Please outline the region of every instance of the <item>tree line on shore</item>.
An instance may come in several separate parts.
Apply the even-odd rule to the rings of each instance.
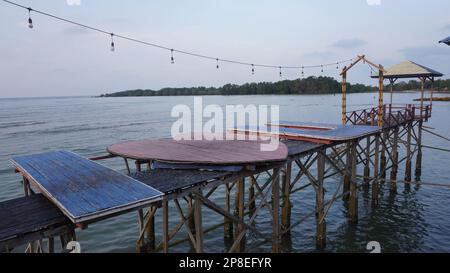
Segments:
[[[312,76],[304,79],[288,80],[273,82],[247,83],[242,85],[231,84],[227,84],[221,87],[199,87],[177,88],[164,88],[159,90],[143,89],[128,90],[119,92],[102,94],[100,97],[116,97],[139,96],[184,96],[223,95],[290,95],[313,94],[320,94],[341,93],[341,82],[331,77],[322,76],[318,77]],[[378,87],[361,84],[355,84],[347,83],[347,89],[348,93],[367,92],[376,91]],[[412,80],[407,82],[399,82],[394,85],[394,91],[416,90],[420,89],[420,82]],[[437,80],[434,85],[439,90],[450,90],[450,79],[448,80]],[[428,81],[425,88],[430,88],[432,84]],[[386,90],[391,87],[385,86]]]

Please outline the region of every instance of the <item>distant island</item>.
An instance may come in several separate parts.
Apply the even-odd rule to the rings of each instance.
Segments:
[[[231,84],[227,84],[221,87],[196,87],[174,88],[164,88],[159,90],[143,89],[128,90],[119,92],[102,94],[100,97],[125,97],[148,96],[193,96],[216,95],[291,95],[314,94],[331,94],[341,90],[341,83],[332,77],[314,77],[312,76],[304,79],[286,80],[275,82],[248,83],[241,85]],[[366,92],[376,91],[378,87],[361,84],[355,84],[347,83],[347,89],[349,93]],[[400,82],[394,85],[394,90],[398,91],[411,90],[418,90],[420,87],[420,83],[414,80],[407,82]],[[434,85],[440,90],[450,90],[450,80],[437,80]],[[385,90],[389,90],[387,85]],[[427,88],[431,87],[428,84]]]

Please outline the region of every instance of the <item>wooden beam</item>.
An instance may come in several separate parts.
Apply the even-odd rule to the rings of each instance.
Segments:
[[[316,245],[319,250],[325,248],[326,240],[326,226],[324,206],[324,179],[325,161],[325,157],[324,155],[325,151],[321,151],[318,153],[317,168],[317,179],[316,202]]]
[[[279,253],[280,251],[280,234],[279,211],[279,197],[280,191],[279,193],[280,173],[281,168],[275,168],[274,171],[275,176],[272,183],[272,214],[273,212],[272,219],[272,252],[275,253]]]
[[[347,112],[346,108],[347,104],[346,100],[348,99],[346,98],[347,92],[347,72],[343,72],[343,74],[341,74],[343,78],[342,81],[342,125],[346,125],[347,121],[346,112]]]

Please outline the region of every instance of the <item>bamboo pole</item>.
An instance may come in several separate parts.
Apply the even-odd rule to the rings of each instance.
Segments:
[[[290,198],[291,190],[291,180],[292,168],[292,164],[290,161],[286,166],[286,170],[283,182],[283,188],[282,186],[283,191],[282,210],[282,222],[281,227],[283,231],[285,230],[289,230],[289,229],[291,222],[291,208],[292,206]],[[288,233],[284,233],[282,234],[288,236],[290,232],[286,232]]]
[[[366,138],[365,156],[364,169],[364,176],[366,177],[370,177],[370,152],[371,142],[371,138],[370,136]],[[364,179],[364,182],[368,183],[369,182],[368,179]]]
[[[167,198],[163,198],[162,202],[163,216],[163,251],[164,253],[168,253],[169,243],[169,223],[168,202]]]
[[[342,124],[345,125],[346,125],[347,120],[346,115],[346,102],[347,84],[347,72],[345,71],[342,75]],[[345,70],[345,68],[343,69]]]
[[[321,150],[318,154],[317,165],[317,170],[318,174],[317,179],[316,204],[316,246],[319,250],[325,248],[326,242],[326,224],[324,208],[324,181],[325,159],[324,155]]]
[[[383,86],[384,77],[383,76],[383,66],[379,65],[379,90],[378,97],[379,95],[378,102],[378,125],[379,127],[383,127]]]
[[[351,180],[351,153],[352,148],[351,143],[346,143],[346,158],[345,171],[343,187],[343,193],[348,192],[349,192],[350,188]],[[343,200],[347,201],[349,198],[349,196],[347,195],[343,195]]]
[[[374,175],[373,173],[374,178],[372,182],[372,200],[373,204],[378,205],[379,199],[379,177],[378,179],[379,173],[379,145],[380,147],[379,139],[379,135],[375,135],[375,144],[374,150],[375,148],[374,155]]]
[[[244,179],[240,179],[237,183],[235,206],[236,212],[238,219],[242,222],[238,223],[235,234],[235,240],[239,240],[236,250],[238,252],[243,252],[245,249],[245,235],[241,238],[239,239],[239,235],[244,232],[245,228],[245,227],[242,223],[244,220],[244,197],[245,185],[245,181]]]
[[[399,128],[395,126],[393,138],[392,157],[392,166],[390,178],[390,189],[395,192],[397,189],[397,185],[396,180],[397,182],[398,162],[398,144],[399,132]]]
[[[407,127],[407,131],[406,150],[406,154],[407,160],[406,158],[405,173],[405,181],[411,181],[411,145],[412,135],[411,130],[412,132],[412,122],[414,121],[412,121],[408,123]]]
[[[357,187],[356,168],[357,141],[353,141],[351,144],[350,161],[351,176],[350,191],[349,213],[349,221],[355,223],[357,222],[358,214],[358,191]]]
[[[225,239],[229,239],[233,237],[233,224],[231,220],[228,217],[224,216],[224,237]],[[226,193],[225,208],[228,213],[230,213],[231,209],[231,190],[232,188],[228,185],[230,184],[226,184]]]
[[[381,133],[381,138],[380,140],[382,145],[381,145],[380,164],[380,171],[382,180],[383,182],[386,178],[386,149],[384,144],[385,144],[388,138],[388,134],[389,134],[387,130],[383,130],[382,135]]]
[[[249,195],[248,193],[249,198],[249,202],[248,206],[249,212],[250,219],[255,212],[256,205],[255,202],[255,188],[254,183],[257,183],[256,179],[252,176],[250,176],[250,180],[248,191],[249,189]]]
[[[280,181],[280,168],[275,168],[273,171],[275,175],[272,184],[272,240],[272,252],[275,253],[279,253],[280,251],[280,234],[279,211],[279,197],[280,191],[279,187]]]
[[[204,233],[203,235],[202,219],[202,215],[201,210],[202,204],[200,196],[201,194],[201,190],[199,193],[195,195],[194,211],[195,227],[195,243],[196,241],[195,248],[197,253],[203,253],[203,239]]]

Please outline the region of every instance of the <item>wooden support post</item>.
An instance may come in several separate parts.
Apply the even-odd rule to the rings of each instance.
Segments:
[[[399,128],[395,127],[394,131],[393,140],[393,145],[391,153],[392,155],[392,166],[390,178],[390,187],[391,191],[396,191],[397,189],[397,182],[398,162],[398,144],[399,132]]]
[[[235,213],[241,222],[245,221],[244,220],[244,197],[245,185],[245,181],[246,180],[242,179],[237,182],[235,205],[236,212],[235,210]],[[245,230],[245,226],[241,223],[240,222],[237,226],[234,238],[238,241],[239,234],[243,232]],[[237,252],[244,252],[245,248],[245,234],[240,241],[239,240],[238,245],[236,249]]]
[[[233,237],[233,224],[231,220],[228,217],[224,216],[224,237],[225,239],[229,239]],[[228,184],[226,184],[226,193],[225,208],[228,213],[230,213],[231,209],[231,186]]]
[[[146,231],[147,235],[147,243],[149,250],[154,250],[155,248],[156,241],[155,238],[155,219],[153,211],[156,210],[156,207],[153,207],[149,208],[149,217],[147,229]]]
[[[169,215],[168,210],[169,210],[167,197],[166,199],[164,196],[162,201],[163,217],[162,222],[163,228],[163,240],[162,238],[163,251],[164,253],[168,253],[169,243]]]
[[[257,183],[256,179],[252,176],[250,176],[250,180],[248,191],[249,189],[249,196],[248,194],[249,200],[248,208],[249,210],[249,218],[251,218],[255,212],[256,207],[255,194],[255,188],[254,183]]]
[[[194,215],[195,213],[194,205],[194,201],[192,196],[189,196],[187,200],[188,200],[188,208],[189,212],[188,217],[188,223],[187,221],[188,227],[193,235],[195,236],[196,232]],[[195,244],[194,246],[190,240],[191,247],[192,246],[195,250]]]
[[[386,179],[386,149],[385,145],[387,144],[388,136],[388,131],[386,130],[384,130],[381,135],[381,145],[380,164],[380,177],[382,182],[384,182]]]
[[[425,82],[426,78],[425,77],[421,77],[420,79],[421,83],[421,92],[420,109],[420,115],[421,119],[423,119],[422,112],[423,114],[424,104],[424,92]]]
[[[31,187],[28,179],[24,176],[22,176],[23,185],[24,193],[25,196],[30,196],[31,194],[31,190],[30,186]]]
[[[317,165],[318,176],[317,177],[316,203],[316,246],[319,250],[325,248],[326,242],[326,224],[324,206],[324,183],[325,161],[325,157],[321,150],[318,154]],[[323,152],[325,153],[325,149]]]
[[[357,222],[358,214],[358,200],[357,179],[356,175],[357,155],[357,145],[358,141],[353,141],[351,145],[350,159],[351,165],[350,169],[351,171],[350,196],[349,207],[349,221],[355,223]]]
[[[144,227],[144,216],[143,209],[138,209],[138,220],[139,234],[140,234]],[[136,243],[136,248],[137,252],[143,252],[143,248],[145,244],[145,241],[143,237],[140,237]]]
[[[290,161],[286,166],[286,171],[284,177],[282,191],[283,189],[282,202],[282,222],[281,227],[283,231],[289,230],[291,225],[291,210],[292,206],[290,198],[291,188],[291,183],[292,164]],[[290,231],[283,233],[283,236],[288,236],[290,235]]]
[[[378,105],[378,125],[381,129],[382,128],[384,123],[383,118],[384,118],[383,113],[383,83],[384,79],[383,74],[383,68],[380,64],[379,67],[379,82]]]
[[[373,176],[374,176],[372,183],[372,198],[373,204],[377,205],[379,201],[379,177],[378,179],[379,173],[379,146],[380,144],[379,139],[379,135],[375,135],[375,141],[374,146],[375,144],[374,151],[374,172]]]
[[[365,157],[364,174],[364,182],[368,183],[370,179],[370,146],[371,140],[370,136],[366,138],[367,142],[366,140]]]
[[[127,158],[123,158],[124,160],[127,172],[128,175],[132,174],[131,173],[130,167],[128,162]]]
[[[347,74],[345,70],[342,75],[342,112],[342,124],[345,125],[346,125],[347,120],[346,115],[346,102],[347,84]]]
[[[422,158],[422,132],[423,122],[421,119],[418,123],[417,143],[417,149],[416,165],[415,172],[416,180],[419,181],[420,181],[421,174]]]
[[[194,210],[195,228],[195,239],[196,243],[195,248],[197,253],[203,253],[203,238],[202,217],[201,209],[202,205],[201,199],[200,197],[202,193],[199,191],[195,196]]]
[[[48,238],[48,253],[54,253],[54,239],[52,236]]]
[[[351,153],[352,147],[350,143],[346,143],[346,162],[343,185],[343,200],[347,201],[349,200],[349,196],[348,192],[350,191],[351,177]]]
[[[406,158],[405,175],[405,179],[404,177],[405,182],[410,182],[411,180],[411,150],[412,130],[412,122],[414,121],[412,121],[407,124],[407,130],[406,149]]]
[[[279,199],[280,191],[280,168],[276,168],[273,170],[274,174],[274,178],[272,184],[272,252],[275,253],[279,253],[280,251],[280,228],[279,213],[280,197]]]
[[[137,172],[141,172],[141,164],[137,159],[135,162],[136,170]]]

